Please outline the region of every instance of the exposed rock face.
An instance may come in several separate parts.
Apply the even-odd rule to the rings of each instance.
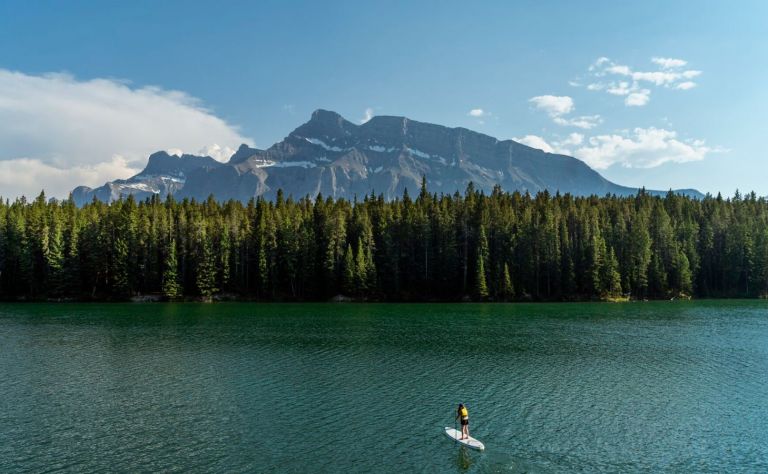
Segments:
[[[96,198],[108,201],[130,193],[141,199],[153,193],[168,194],[202,200],[213,194],[219,200],[235,199],[245,201],[258,195],[273,199],[279,189],[295,198],[318,195],[350,198],[382,193],[388,200],[400,196],[405,189],[416,191],[425,175],[429,191],[449,194],[464,190],[471,181],[477,188],[490,192],[496,184],[505,190],[535,193],[544,190],[578,195],[633,194],[638,190],[610,182],[579,160],[565,155],[550,154],[510,140],[503,141],[463,128],[452,128],[409,120],[404,117],[378,116],[361,125],[355,125],[334,112],[317,109],[308,122],[300,126],[282,141],[263,151],[242,145],[225,165],[210,158],[187,155],[176,157],[163,152],[153,154],[146,169],[128,180],[119,180],[95,189],[80,187],[73,192],[78,204]],[[696,190],[679,190],[684,194],[700,196]]]

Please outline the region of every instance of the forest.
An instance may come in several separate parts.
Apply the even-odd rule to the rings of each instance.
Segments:
[[[271,301],[324,301],[340,295],[364,301],[545,301],[731,297],[765,297],[768,292],[768,201],[753,194],[693,199],[671,193],[659,198],[641,190],[634,196],[577,197],[543,192],[534,196],[496,189],[486,194],[469,185],[464,193],[449,195],[430,194],[424,183],[417,196],[388,201],[375,194],[351,201],[323,197],[294,199],[279,194],[275,202],[262,200],[218,202],[212,197],[203,202],[154,197],[138,203],[131,196],[108,204],[96,200],[80,208],[70,200],[47,199],[43,193],[34,200],[0,201],[0,300],[125,300],[145,294],[169,300],[233,299]]]

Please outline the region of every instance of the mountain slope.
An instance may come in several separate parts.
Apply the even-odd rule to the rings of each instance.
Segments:
[[[317,109],[309,121],[296,129],[280,142],[265,150],[255,149],[242,145],[225,165],[207,157],[170,157],[164,152],[153,154],[146,169],[128,180],[119,180],[96,189],[78,187],[73,194],[79,204],[95,197],[104,200],[116,199],[121,194],[131,193],[140,199],[154,192],[162,194],[172,193],[179,198],[205,199],[211,194],[220,200],[235,199],[244,201],[256,196],[274,198],[278,189],[297,198],[318,195],[350,198],[376,193],[391,199],[401,195],[406,188],[414,191],[419,188],[422,176],[426,177],[430,192],[445,193],[462,192],[471,181],[479,189],[489,191],[498,184],[506,191],[536,192],[546,190],[577,195],[634,194],[638,190],[611,183],[581,161],[569,156],[546,153],[510,140],[503,141],[463,128],[452,128],[410,120],[404,117],[378,116],[361,125],[353,124],[334,112]],[[696,190],[680,190],[683,194],[701,196]]]

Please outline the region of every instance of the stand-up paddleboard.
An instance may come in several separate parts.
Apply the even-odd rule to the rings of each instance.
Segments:
[[[484,444],[478,440],[470,436],[469,438],[465,439],[460,439],[462,435],[461,431],[449,427],[445,427],[444,430],[445,435],[457,442],[472,449],[483,451],[485,448]]]

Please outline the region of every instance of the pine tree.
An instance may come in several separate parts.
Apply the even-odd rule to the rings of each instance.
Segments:
[[[342,270],[342,290],[344,294],[351,295],[356,294],[357,290],[356,285],[357,278],[356,277],[356,268],[351,245],[348,245],[344,254]]]
[[[229,284],[231,272],[230,266],[231,252],[231,237],[228,229],[225,225],[221,233],[219,244],[219,250],[217,254],[218,258],[217,265],[217,280],[218,278],[220,288],[225,289]]]
[[[66,288],[65,283],[65,259],[63,237],[59,221],[54,219],[48,237],[44,239],[45,243],[44,256],[46,262],[47,286],[47,292],[50,296],[57,297],[63,296]]]
[[[486,267],[488,264],[488,256],[489,250],[485,227],[481,225],[479,230],[477,254],[476,273],[476,294],[481,299],[486,299],[489,295],[489,291],[487,283]]]
[[[619,272],[619,265],[613,248],[610,248],[603,270],[602,281],[602,296],[615,297],[620,296],[622,292],[621,281],[621,276]]]
[[[476,294],[479,299],[486,299],[489,295],[485,272],[485,265],[484,260],[482,256],[478,255],[476,269]]]
[[[605,286],[606,280],[605,276],[606,270],[606,248],[605,241],[600,234],[595,234],[592,238],[589,251],[590,259],[589,263],[590,293],[593,296],[601,296],[605,294],[607,289]]]
[[[373,256],[373,252],[370,246],[365,247],[365,265],[366,269],[365,278],[365,286],[368,291],[371,292],[376,289],[377,285],[377,271]]]
[[[685,296],[690,296],[693,290],[692,283],[692,275],[688,258],[684,252],[679,252],[677,265],[678,279],[677,287],[680,293]]]
[[[501,293],[504,300],[510,300],[514,295],[514,289],[511,278],[508,265],[505,261],[503,268],[502,289]]]
[[[355,290],[356,294],[364,294],[367,289],[368,278],[367,261],[365,251],[363,246],[362,239],[358,238],[357,245],[357,251],[355,255],[354,282]]]
[[[70,215],[67,234],[65,255],[63,273],[65,275],[64,294],[70,297],[77,297],[81,291],[82,287],[81,280],[81,271],[79,247],[79,229],[75,215]],[[72,207],[70,212],[75,213],[74,207],[74,203],[70,203]]]
[[[205,300],[209,300],[218,290],[216,286],[216,261],[211,240],[208,236],[204,228],[199,232],[198,252],[196,275],[196,285],[199,293]]]
[[[162,292],[165,297],[172,300],[181,297],[183,294],[183,289],[179,282],[178,271],[178,266],[176,246],[176,240],[171,240],[168,249],[164,264],[162,279]]]
[[[124,297],[129,295],[131,290],[129,280],[129,263],[128,265],[129,254],[131,250],[127,241],[124,237],[119,236],[115,238],[110,254],[111,256],[111,264],[109,270],[110,279],[109,286],[113,295],[119,297]]]
[[[266,214],[266,208],[260,200],[259,205],[259,211],[258,224],[256,228],[256,254],[257,266],[258,288],[257,293],[261,296],[266,297],[270,283],[269,266],[269,233]]]

